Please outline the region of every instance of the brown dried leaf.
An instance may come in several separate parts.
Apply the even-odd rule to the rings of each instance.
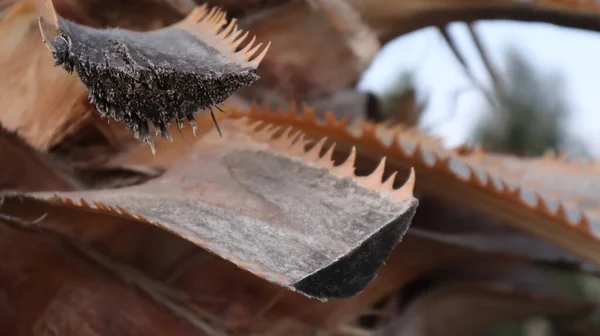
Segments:
[[[541,263],[578,270],[594,274],[600,274],[600,268],[595,264],[571,254],[556,246],[526,233],[505,225],[500,221],[464,207],[457,207],[450,202],[432,197],[416,194],[419,201],[419,209],[412,222],[410,232],[415,235],[472,249],[477,251],[494,252],[523,257]]]
[[[195,2],[191,0],[82,0],[75,1],[67,0],[53,0],[57,10],[61,15],[68,19],[75,19],[74,21],[99,28],[114,27],[144,31],[156,29],[173,24],[180,20],[196,6]]]
[[[519,186],[523,193],[536,193],[539,198],[548,200],[548,206],[556,208],[557,204],[551,204],[558,201],[566,207],[568,211],[575,210],[583,211],[588,210],[593,211],[599,207],[600,192],[598,186],[600,182],[600,165],[596,162],[583,159],[558,157],[552,152],[548,152],[544,157],[530,158],[519,158],[505,155],[487,154],[477,151],[465,153],[464,161],[474,168],[488,171],[502,178],[509,187]],[[530,200],[534,195],[522,195]]]
[[[60,132],[73,120],[79,119],[85,112],[86,92],[84,87],[79,81],[53,65],[53,59],[43,45],[37,24],[37,2],[32,0],[22,0],[15,3],[0,20],[0,68],[4,69],[2,81],[0,81],[0,123],[7,129],[15,131],[34,147],[41,150],[46,150],[56,144],[65,135]]]
[[[130,150],[140,143],[133,138],[131,131],[128,131],[123,123],[115,122],[110,122],[106,119],[102,118],[95,108],[89,103],[89,110],[78,119],[70,122],[57,134],[60,138],[50,140],[54,145],[48,149],[48,151],[61,157],[79,167],[85,168],[102,166],[115,157]]]
[[[124,166],[118,167],[102,166],[104,167],[95,168],[77,169],[76,172],[78,178],[85,187],[85,189],[112,189],[141,184],[158,177],[164,173],[164,169],[158,167],[148,166]]]
[[[363,21],[353,6],[349,4],[347,0],[312,0],[311,3],[315,4],[314,9],[320,10],[327,15],[333,24],[343,35],[346,41],[347,46],[352,50],[356,59],[359,69],[365,70],[380,50],[381,45],[374,31],[367,25]]]
[[[571,318],[584,316],[590,313],[593,308],[593,304],[583,301],[572,299],[540,295],[530,292],[525,292],[488,284],[460,283],[447,283],[430,290],[417,299],[403,312],[401,316],[380,333],[380,335],[448,336],[452,335],[475,336],[487,331],[503,323],[519,321],[528,317],[543,316],[562,318]]]
[[[164,169],[148,166],[108,166],[104,165],[88,167],[78,167],[63,158],[50,153],[44,153],[37,151],[16,134],[8,131],[0,125],[0,158],[4,163],[0,171],[0,191],[64,191],[88,189],[115,188],[138,184],[157,177],[163,173]]]
[[[147,335],[175,334],[180,335],[213,335],[212,329],[176,297],[139,273],[115,262],[86,245],[52,231],[0,214],[0,253],[7,257],[0,266],[0,281],[3,292],[0,308],[0,333],[7,335],[53,334],[91,336],[99,335],[140,333]]]
[[[59,15],[65,18],[81,24],[87,25],[98,28],[117,27],[141,31],[146,31],[156,29],[173,24],[180,20],[198,5],[192,0],[80,0],[76,1],[68,0],[53,0],[53,3]],[[21,1],[40,2],[40,0],[16,0]]]
[[[482,259],[469,262],[440,268],[423,276],[419,279],[422,289],[411,292],[412,296],[403,305],[400,316],[392,318],[393,322],[379,334],[401,335],[405,334],[426,335],[479,335],[500,324],[520,321],[527,318],[542,316],[553,319],[560,325],[573,331],[573,325],[578,329],[577,335],[592,335],[591,330],[597,330],[592,315],[597,307],[593,302],[573,297],[548,273],[546,268],[532,265],[521,260],[497,260],[492,263]],[[447,301],[451,302],[453,308],[447,305]]]
[[[221,121],[226,138],[221,138],[215,130],[205,135],[188,158],[180,162],[159,178],[142,185],[114,190],[68,193],[39,193],[35,196],[58,204],[81,199],[82,208],[94,203],[96,208],[122,216],[139,218],[173,232],[263,278],[307,295],[324,299],[331,297],[347,297],[360,292],[373,278],[377,270],[406,231],[418,202],[412,197],[413,179],[409,180],[403,188],[397,189],[382,185],[380,171],[367,178],[356,178],[353,173],[353,158],[336,168],[327,157],[319,158],[320,147],[305,153],[304,142],[292,143],[293,137],[282,136],[272,140],[270,130],[254,131],[244,119]]]
[[[313,10],[306,1],[299,1],[286,3],[280,6],[268,10],[257,20],[247,19],[245,27],[257,35],[257,39],[272,41],[272,45],[258,72],[261,78],[260,82],[244,90],[250,97],[259,97],[265,88],[276,92],[280,97],[293,100],[306,100],[330,94],[338,90],[349,87],[355,83],[366,65],[360,66],[361,62],[346,43],[343,33],[339,31],[329,17],[321,10]]]
[[[49,156],[39,152],[34,149],[16,134],[7,130],[0,125],[0,162],[3,162],[0,169],[0,191],[12,190],[27,191],[47,191],[60,190],[65,191],[79,189],[80,185],[78,182],[68,170],[68,167]]]
[[[461,265],[481,264],[500,265],[513,258],[497,253],[487,253],[440,242],[408,233],[379,270],[378,275],[361,293],[345,299],[332,299],[327,302],[312,300],[259,278],[171,233],[142,221],[115,215],[107,209],[94,209],[61,203],[55,204],[27,197],[5,197],[0,212],[31,221],[37,220],[38,225],[49,228],[62,234],[87,243],[118,261],[130,265],[139,271],[173,289],[184,293],[221,327],[231,331],[271,331],[280,321],[290,320],[335,330],[342,324],[351,321],[370,310],[371,305],[416,279],[437,269],[453,269]]]
[[[400,35],[429,26],[442,26],[457,21],[471,22],[482,20],[498,18],[528,22],[543,22],[575,28],[587,29],[596,31],[600,30],[597,19],[600,12],[600,7],[593,1],[536,0],[525,2],[510,0],[460,0],[446,1],[428,0],[424,1],[406,0],[372,0],[368,1],[354,0],[348,0],[363,17],[365,21],[378,31],[382,42],[386,42]]]
[[[359,149],[356,170],[357,175],[367,175],[378,166],[382,157],[387,158],[383,173],[384,178],[393,178],[392,173],[414,166],[420,181],[418,189],[420,193],[448,201],[457,206],[464,207],[498,220],[508,225],[554,244],[577,256],[595,263],[600,263],[600,236],[594,228],[596,224],[592,222],[590,213],[568,212],[565,205],[559,201],[558,204],[548,197],[538,198],[535,190],[523,185],[510,183],[511,176],[484,165],[478,164],[472,157],[478,155],[444,149],[438,140],[402,126],[387,127],[386,125],[361,122],[348,125],[346,121],[337,121],[331,112],[323,122],[318,122],[315,118],[313,109],[305,109],[303,113],[293,110],[288,113],[275,112],[255,106],[249,111],[234,112],[233,115],[247,115],[250,119],[264,121],[283,127],[292,126],[304,132],[314,141],[326,139],[336,143],[333,159],[340,160],[347,156],[353,146]]]
[[[169,279],[176,279],[181,271],[177,271],[178,263],[190,256],[203,250],[188,241],[158,227],[136,219],[116,216],[112,212],[94,210],[87,208],[70,206],[63,204],[54,205],[44,201],[22,196],[4,196],[0,213],[24,220],[37,223],[63,235],[84,242],[106,253],[116,260],[130,265],[140,271],[169,285]],[[202,269],[201,264],[197,266]]]

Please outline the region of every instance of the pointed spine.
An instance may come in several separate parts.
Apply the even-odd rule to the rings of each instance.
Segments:
[[[217,7],[213,7],[209,10],[207,4],[203,5],[195,8],[188,16],[178,23],[175,26],[188,32],[220,51],[231,60],[243,66],[256,69],[264,59],[271,44],[270,42],[257,54],[263,43],[255,45],[256,39],[255,35],[241,50],[236,51],[248,36],[249,32],[244,32],[237,27],[237,19],[232,19],[227,25],[226,12]]]

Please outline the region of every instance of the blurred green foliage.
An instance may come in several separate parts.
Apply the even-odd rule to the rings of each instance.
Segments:
[[[395,114],[398,107],[399,102],[405,94],[414,89],[414,81],[412,73],[404,72],[397,76],[392,83],[379,98],[381,102],[381,106],[383,114],[387,116],[391,116]]]
[[[523,156],[538,156],[550,149],[559,152],[585,154],[583,146],[569,136],[565,128],[570,111],[565,94],[563,74],[557,72],[549,73],[543,73],[535,69],[534,65],[515,48],[511,47],[507,50],[506,59],[506,70],[494,89],[495,104],[486,109],[483,120],[474,131],[472,142],[480,144],[488,151]]]

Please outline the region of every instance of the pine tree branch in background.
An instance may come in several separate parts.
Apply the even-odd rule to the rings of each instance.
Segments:
[[[487,71],[491,78],[495,88],[494,92],[498,90],[502,84],[500,76],[494,68],[491,61],[489,56],[483,45],[482,41],[474,26],[474,22],[466,22],[469,34],[473,41],[473,42],[477,49],[483,63]]]
[[[470,80],[473,84],[473,85],[479,89],[486,99],[491,105],[496,106],[497,102],[493,93],[482,84],[475,76],[468,65],[464,57],[460,51],[454,40],[449,33],[449,25],[444,25],[440,26],[437,26],[438,30],[441,34],[453,54],[461,65],[466,75]]]

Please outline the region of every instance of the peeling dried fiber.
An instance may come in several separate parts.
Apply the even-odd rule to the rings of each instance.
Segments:
[[[156,127],[157,134],[170,138],[167,130],[173,120],[181,127],[186,119],[194,126],[195,114],[200,110],[210,108],[223,102],[237,90],[259,79],[256,69],[268,46],[250,62],[250,58],[256,53],[261,44],[250,50],[251,42],[240,52],[234,52],[247,34],[236,40],[242,31],[236,29],[234,20],[217,35],[226,21],[224,12],[214,9],[208,12],[204,6],[199,8],[178,24],[149,32],[137,32],[117,28],[99,29],[82,26],[56,16],[51,6],[56,22],[56,35],[52,38],[44,37],[58,65],[70,73],[75,70],[83,83],[88,88],[90,98],[103,116],[124,121],[137,138],[152,143],[150,132],[150,123]]]

